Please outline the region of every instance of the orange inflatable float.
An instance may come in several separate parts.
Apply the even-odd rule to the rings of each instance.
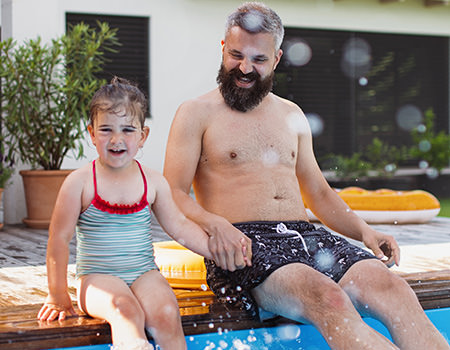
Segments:
[[[189,289],[208,291],[210,291],[206,283],[206,268],[204,262],[203,257],[189,250],[175,241],[164,241],[153,243],[155,259],[161,273],[168,281],[172,288]]]
[[[422,190],[402,191],[398,191],[389,189],[367,190],[357,187],[348,187],[340,190],[335,189],[339,195],[356,214],[363,218],[366,222],[376,224],[380,223],[391,224],[424,223],[435,217],[440,212],[440,204],[436,197],[428,192]],[[308,214],[311,220],[318,220],[309,209]]]

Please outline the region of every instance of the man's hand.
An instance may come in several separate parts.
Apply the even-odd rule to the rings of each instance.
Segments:
[[[400,249],[394,237],[389,235],[384,234],[373,230],[368,237],[364,237],[363,242],[368,248],[372,250],[376,257],[383,261],[389,268],[395,263],[398,267],[400,260]]]
[[[49,295],[47,297],[44,304],[38,313],[37,318],[41,321],[52,321],[56,319],[60,320],[64,320],[68,316],[72,316],[77,315],[74,309],[69,295],[66,292],[66,295],[63,295],[57,298],[55,298]]]
[[[226,220],[222,218],[220,218],[210,225],[207,231],[209,236],[208,247],[216,264],[225,270],[234,271],[245,267],[246,266],[251,266],[252,252],[251,239],[245,235]]]

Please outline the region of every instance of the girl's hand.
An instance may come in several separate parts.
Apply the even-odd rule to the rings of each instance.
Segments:
[[[50,295],[48,295],[43,306],[41,308],[37,316],[40,321],[52,321],[56,319],[60,321],[65,319],[68,315],[73,316],[77,315],[77,314],[73,307],[72,302],[68,293],[66,295],[62,295],[58,297],[53,297]]]

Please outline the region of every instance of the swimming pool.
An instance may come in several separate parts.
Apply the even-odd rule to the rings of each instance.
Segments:
[[[277,350],[288,349],[311,350],[321,350],[330,349],[324,339],[316,329],[310,325],[288,324],[274,327],[245,330],[229,331],[220,328],[217,333],[209,333],[186,336],[187,345],[189,350]],[[450,308],[436,309],[426,310],[426,314],[450,344]],[[378,331],[391,339],[387,329],[379,322],[371,318],[364,318],[365,322]],[[65,349],[80,350],[110,350],[110,344],[97,345],[67,348]]]

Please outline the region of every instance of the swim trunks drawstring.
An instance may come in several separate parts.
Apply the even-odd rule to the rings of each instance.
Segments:
[[[278,223],[276,229],[277,233],[284,234],[288,233],[295,234],[301,239],[303,246],[309,257],[310,255],[308,250],[304,239],[300,233],[294,230],[292,230],[288,229],[284,223]]]

